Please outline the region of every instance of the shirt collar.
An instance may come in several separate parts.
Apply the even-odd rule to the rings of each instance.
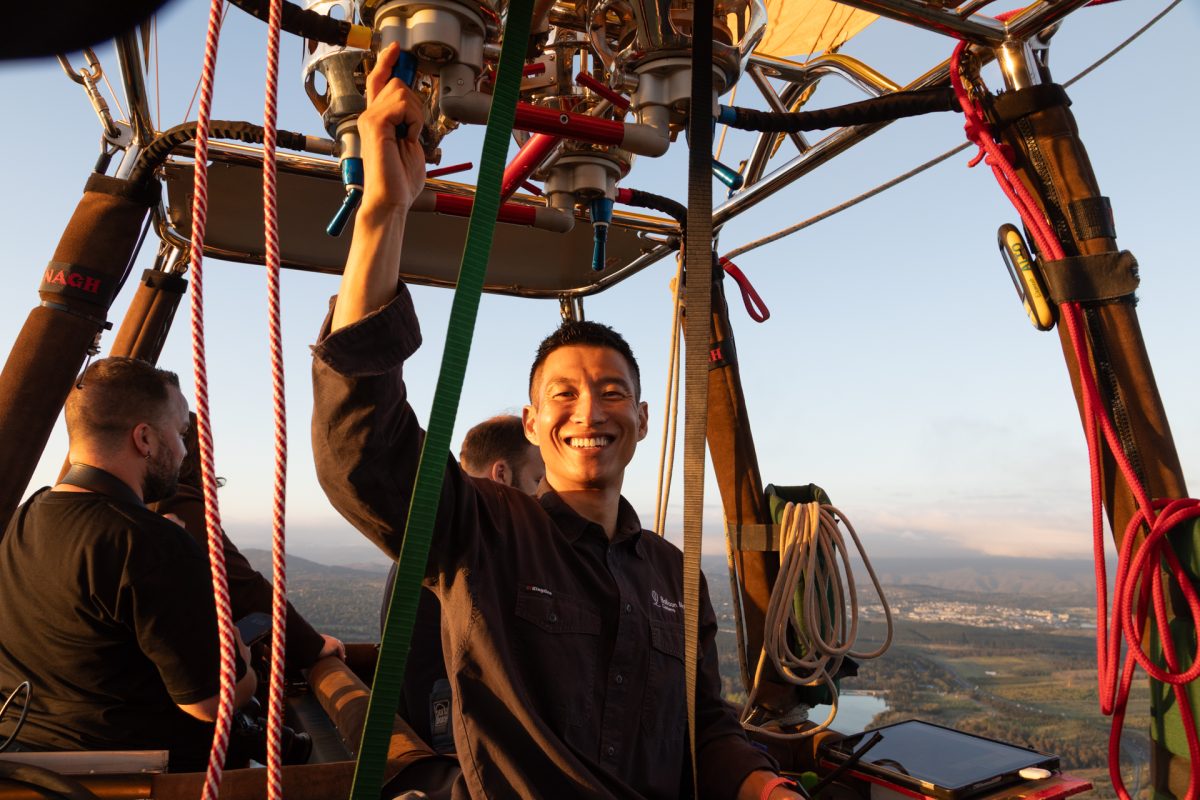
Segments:
[[[579,515],[555,490],[544,486],[537,498],[543,509],[554,522],[557,527],[573,545],[592,527],[598,537],[604,537],[603,532],[597,524]],[[622,496],[619,501],[615,535],[613,539],[614,545],[630,541],[636,554],[640,557],[645,558],[644,546],[642,542],[643,529],[636,512],[628,501]]]

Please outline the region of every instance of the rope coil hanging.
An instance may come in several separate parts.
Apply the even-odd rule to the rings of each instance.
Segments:
[[[829,727],[838,712],[838,692],[834,679],[845,657],[868,659],[880,657],[890,646],[893,635],[892,613],[874,569],[854,528],[842,511],[833,506],[814,502],[785,504],[780,527],[780,571],[769,600],[765,621],[763,646],[742,725],[770,737],[785,739],[811,736]],[[817,726],[793,734],[755,724],[755,701],[761,676],[768,659],[782,678],[796,685],[825,684],[833,700],[828,717]],[[853,651],[858,629],[859,603],[847,543],[839,527],[844,524],[867,570],[884,612],[887,628],[885,640],[877,649],[867,652]]]

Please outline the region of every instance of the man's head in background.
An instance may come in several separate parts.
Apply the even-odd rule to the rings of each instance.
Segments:
[[[527,440],[521,418],[513,415],[500,415],[486,420],[471,428],[464,438],[460,455],[460,463],[465,472],[474,477],[488,478],[532,495],[536,490],[544,474],[544,466],[539,449]]]
[[[65,417],[70,446],[70,461],[104,469],[130,484],[147,503],[174,494],[181,463],[186,454],[185,436],[188,426],[188,405],[180,391],[178,376],[136,359],[111,357],[94,361],[80,376],[65,401]]]

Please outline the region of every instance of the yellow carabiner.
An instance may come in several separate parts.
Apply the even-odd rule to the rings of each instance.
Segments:
[[[1032,324],[1040,331],[1047,331],[1053,328],[1055,321],[1054,309],[1048,298],[1035,260],[1019,230],[1015,226],[1006,223],[999,228],[997,237],[1000,250],[1007,269]]]

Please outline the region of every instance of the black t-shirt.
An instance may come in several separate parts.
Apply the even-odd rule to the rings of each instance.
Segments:
[[[210,579],[205,555],[183,529],[140,506],[96,494],[42,490],[18,509],[0,543],[0,695],[5,695],[25,679],[32,683],[32,698],[17,741],[34,749],[168,749],[172,771],[204,769],[213,729],[181,711],[176,704],[192,704],[217,694],[219,646]],[[16,715],[8,714],[0,726],[0,741],[12,732]]]

